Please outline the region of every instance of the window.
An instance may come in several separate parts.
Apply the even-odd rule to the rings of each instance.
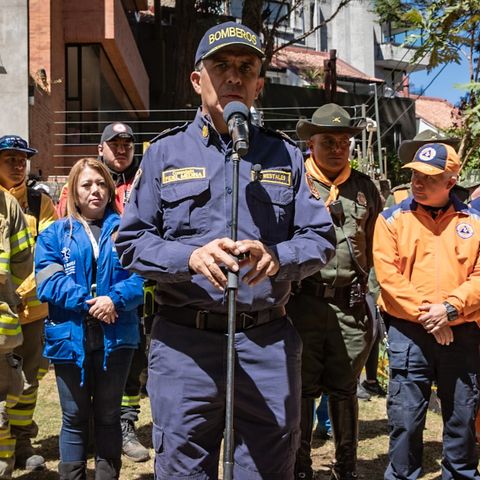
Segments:
[[[66,45],[66,122],[66,143],[72,144],[77,143],[81,144],[98,142],[99,133],[103,128],[103,122],[112,121],[104,111],[111,110],[133,110],[132,104],[118,77],[100,44],[93,44],[89,45]]]

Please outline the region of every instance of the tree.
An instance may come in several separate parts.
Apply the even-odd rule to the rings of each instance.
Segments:
[[[405,28],[419,32],[413,38],[419,39],[420,43],[412,60],[412,64],[429,55],[429,70],[437,66],[454,62],[460,64],[462,59],[466,59],[468,64],[470,81],[466,87],[467,92],[460,102],[459,107],[462,112],[462,122],[449,132],[461,136],[462,140],[459,149],[459,153],[465,165],[478,161],[479,157],[478,152],[480,143],[480,0],[419,0],[415,1],[401,0],[374,0],[374,8],[381,21],[391,23],[394,28]]]
[[[282,0],[278,2],[275,14],[270,11],[269,3],[263,0],[244,0],[242,11],[242,23],[249,27],[257,33],[263,33],[265,55],[264,68],[267,69],[271,62],[273,55],[279,51],[303,40],[316,32],[334,19],[343,8],[349,4],[353,0],[340,0],[330,16],[307,31],[285,43],[277,44],[277,37],[280,27],[289,20],[292,15],[303,7],[305,0]]]

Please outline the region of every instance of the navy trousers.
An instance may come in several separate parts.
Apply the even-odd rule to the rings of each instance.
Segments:
[[[155,450],[155,475],[158,480],[182,479],[209,480],[218,479],[218,466],[221,442],[224,431],[227,339],[226,334],[181,326],[157,316],[152,329],[147,387],[153,418],[153,443]],[[300,374],[301,340],[287,317],[235,334],[236,357],[234,401],[234,479],[239,480],[292,480],[296,452],[299,442],[301,379]]]
[[[421,325],[387,316],[388,330],[390,378],[387,406],[390,434],[389,457],[390,461],[384,476],[385,480],[411,480],[419,478],[422,470],[423,432],[433,382],[437,385],[437,393],[440,400],[444,427],[443,431],[442,480],[465,479],[480,479],[480,475],[477,469],[478,459],[475,442],[475,418],[479,402],[479,393],[478,384],[480,365],[479,347],[480,343],[480,330],[475,322],[453,327],[454,342],[448,346],[441,346]]]

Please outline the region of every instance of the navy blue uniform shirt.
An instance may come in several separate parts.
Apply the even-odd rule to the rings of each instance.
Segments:
[[[233,177],[230,143],[226,144],[210,122],[199,110],[193,123],[166,134],[150,146],[141,162],[140,173],[123,216],[117,239],[117,246],[124,267],[145,277],[157,281],[156,300],[159,304],[177,307],[185,306],[219,312],[227,312],[226,295],[217,289],[202,275],[192,274],[187,263],[193,251],[215,239],[230,237]],[[326,264],[334,256],[335,236],[330,216],[322,203],[312,197],[306,183],[302,155],[295,145],[276,134],[250,126],[250,152],[240,161],[238,239],[259,240],[271,248],[278,257],[280,268],[277,275],[251,287],[240,281],[237,300],[237,312],[259,311],[286,304],[290,290],[290,281],[299,280],[312,274]],[[262,171],[259,179],[254,178],[252,166],[260,163]],[[251,267],[247,266],[240,271],[240,277]]]

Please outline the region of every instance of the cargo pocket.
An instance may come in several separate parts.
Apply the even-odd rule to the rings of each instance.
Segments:
[[[71,325],[68,323],[55,324],[47,321],[45,324],[45,341],[44,356],[49,359],[54,360],[63,360],[61,361],[75,360],[76,356],[74,349],[73,349]]]
[[[209,182],[208,178],[200,180],[195,180],[176,182],[162,186],[161,192],[163,215],[164,235],[166,239],[189,237],[203,234],[206,230],[208,226],[208,210],[207,203],[211,197]]]
[[[153,439],[153,447],[157,455],[162,455],[164,452],[164,430],[154,425],[153,430],[152,441]]]
[[[406,406],[402,400],[401,395],[402,387],[401,383],[390,379],[388,387],[387,404],[388,422],[391,427],[395,426],[397,427],[402,426],[404,422],[403,417]]]
[[[407,370],[408,366],[409,347],[409,343],[390,343],[388,351],[389,361],[389,366],[392,371],[392,375],[396,370],[398,374],[399,373]]]
[[[2,363],[1,368],[6,374],[7,383],[6,398],[6,406],[11,409],[18,401],[24,386],[24,381],[22,369],[23,362],[22,357],[15,354],[9,354],[2,358]]]

